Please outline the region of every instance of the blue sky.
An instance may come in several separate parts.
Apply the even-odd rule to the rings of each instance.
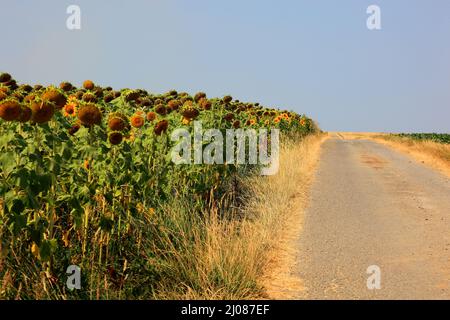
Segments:
[[[450,132],[450,1],[446,0],[385,0],[291,0],[270,1],[266,0],[156,0],[138,1],[106,0],[84,1],[70,0],[10,1],[0,0],[0,17],[3,27],[0,55],[0,70],[8,71],[21,83],[55,84],[67,80],[79,85],[88,78],[102,85],[110,85],[116,88],[142,88],[158,93],[174,89],[191,92],[206,91],[210,97],[228,94],[243,101],[257,101],[267,106],[289,109],[310,115],[326,130],[361,131]],[[72,4],[80,5],[82,18],[81,30],[71,31],[66,28],[66,8]],[[366,26],[366,8],[372,4],[380,5],[382,30],[370,32]]]

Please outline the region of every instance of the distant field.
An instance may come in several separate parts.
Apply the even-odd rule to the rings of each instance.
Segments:
[[[397,134],[396,136],[408,138],[411,138],[415,140],[428,140],[440,143],[450,144],[450,134],[446,134],[428,133],[415,133],[407,134],[403,133],[401,134]]]

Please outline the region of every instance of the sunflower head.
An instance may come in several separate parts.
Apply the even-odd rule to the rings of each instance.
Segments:
[[[155,120],[157,116],[155,112],[150,111],[150,112],[147,113],[146,117],[147,121],[151,122]]]
[[[107,103],[112,102],[110,101],[114,100],[114,95],[112,94],[108,94],[104,96],[104,101]]]
[[[169,124],[167,120],[160,120],[156,125],[154,129],[154,133],[159,136],[160,135],[164,132],[166,132],[168,128],[168,124]]]
[[[122,131],[126,128],[127,124],[126,122],[126,118],[123,114],[117,113],[111,113],[108,120],[108,128],[113,131]]]
[[[35,99],[31,104],[32,115],[31,120],[36,123],[45,123],[49,121],[50,121],[54,114],[55,110],[55,106],[52,102],[44,100],[39,99]]]
[[[190,124],[192,120],[188,118],[184,117],[182,117],[182,124],[187,125],[189,125]]]
[[[29,121],[31,119],[32,115],[32,110],[28,107],[22,107],[21,110],[21,114],[17,120],[20,122],[24,123]]]
[[[134,101],[139,98],[139,94],[140,95],[138,91],[130,91],[125,94],[125,100],[128,102]]]
[[[8,73],[1,73],[0,76],[0,81],[1,83],[5,83],[11,81],[12,79],[11,75]]]
[[[143,116],[139,114],[134,114],[130,119],[131,126],[132,126],[136,128],[141,128],[144,124],[145,120]]]
[[[59,86],[61,90],[65,91],[66,92],[71,91],[73,88],[72,84],[69,82],[61,82]]]
[[[182,112],[181,112],[183,116],[184,117],[191,120],[194,119],[199,116],[199,112],[195,107],[191,106],[186,106],[188,107],[184,107]]]
[[[230,122],[234,119],[234,115],[233,113],[229,113],[227,114],[222,118],[228,122]]]
[[[78,124],[73,125],[69,130],[68,129],[69,134],[73,136],[80,128],[80,125]]]
[[[93,102],[93,103],[97,102],[97,98],[96,95],[90,92],[87,92],[83,94],[82,99],[83,101],[88,102]]]
[[[162,104],[157,104],[155,108],[155,112],[159,114],[160,115],[166,115],[167,113],[167,108]]]
[[[235,129],[241,128],[240,127],[240,122],[241,121],[238,120],[234,121],[233,126]]]
[[[6,121],[12,121],[16,120],[20,117],[21,113],[21,105],[17,100],[9,99],[5,100],[0,103],[0,118],[1,118]]]
[[[144,107],[148,107],[152,106],[152,101],[150,99],[146,98],[141,98],[140,103],[140,105]]]
[[[64,107],[64,116],[67,117],[74,117],[76,116],[77,108],[77,103],[75,102],[68,102]]]
[[[41,99],[45,101],[48,101],[52,103],[59,109],[63,108],[67,101],[67,99],[65,95],[58,89],[53,87],[50,87],[42,94]]]
[[[83,87],[88,90],[93,90],[95,87],[94,83],[92,82],[94,81],[88,80],[87,80],[83,82]]]
[[[117,145],[121,143],[123,139],[123,134],[121,132],[117,131],[112,131],[114,132],[109,133],[108,138],[109,142],[113,145]]]
[[[233,98],[231,97],[233,96],[228,95],[223,97],[223,102],[227,103],[227,104],[231,102]]]
[[[197,92],[199,93],[195,94],[194,99],[195,102],[199,102],[201,100],[199,99],[206,98],[206,94],[203,92]]]
[[[201,98],[198,103],[201,108],[205,110],[210,110],[212,106],[211,102],[207,99],[204,97],[205,98]]]
[[[95,125],[100,125],[102,118],[102,114],[100,110],[96,105],[92,104],[87,104],[82,106],[81,106],[78,111],[78,120],[79,118],[81,124],[87,127],[91,127]]]
[[[181,105],[180,101],[176,99],[173,99],[169,101],[167,105],[169,106],[167,107],[173,111],[178,110]]]

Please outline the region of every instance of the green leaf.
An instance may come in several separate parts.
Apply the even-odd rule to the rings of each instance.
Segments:
[[[7,176],[13,171],[16,165],[15,158],[15,154],[12,152],[5,152],[7,153],[2,153],[0,156],[0,165],[2,169],[2,170],[6,175]]]

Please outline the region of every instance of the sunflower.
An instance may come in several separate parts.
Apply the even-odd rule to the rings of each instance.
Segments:
[[[201,98],[198,103],[201,108],[205,110],[210,110],[212,106],[211,102],[207,99],[205,98]]]
[[[47,122],[53,117],[55,110],[55,105],[48,101],[44,101],[40,100],[38,101],[33,101],[31,104],[32,115],[31,120],[36,123],[43,123]]]
[[[195,102],[199,102],[200,100],[201,99],[206,98],[206,94],[204,92],[200,92],[198,93],[194,96],[194,100]]]
[[[55,88],[50,88],[45,92],[43,93],[41,97],[43,101],[48,101],[54,103],[57,108],[60,109],[64,107],[67,101],[67,100],[64,94],[63,94]]]
[[[68,102],[64,107],[64,116],[67,117],[74,117],[76,116],[77,108],[77,104],[74,102]]]
[[[93,93],[87,92],[88,93],[84,93],[82,97],[82,100],[86,102],[95,102],[93,103],[97,102],[97,98]]]
[[[21,113],[21,106],[19,102],[15,100],[9,100],[2,102],[0,105],[0,118],[1,118],[6,121],[12,121],[16,120],[20,117]]]
[[[83,167],[87,170],[89,170],[91,167],[91,165],[89,161],[88,160],[84,160],[83,165]]]
[[[155,108],[156,113],[158,113],[160,115],[165,115],[167,114],[167,110],[166,107],[162,104],[158,104]]]
[[[122,137],[126,140],[132,142],[135,140],[135,135],[132,131],[131,133],[129,133]]]
[[[229,122],[230,122],[234,119],[234,115],[233,113],[229,113],[227,114],[222,118],[225,120]]]
[[[61,87],[59,88],[66,92],[71,91],[73,88],[72,84],[68,82],[62,82],[59,87]]]
[[[104,97],[104,101],[107,103],[108,103],[115,99],[113,94],[108,94]]]
[[[15,90],[18,88],[17,82],[15,80],[11,80],[7,82],[2,83],[4,84],[4,85],[9,87],[10,89]]]
[[[147,120],[147,121],[151,122],[155,120],[157,116],[155,112],[148,112],[146,116]]]
[[[78,118],[83,125],[87,127],[90,127],[94,125],[99,125],[101,122],[102,118],[102,114],[100,110],[93,104],[86,104],[88,105],[81,106],[79,109],[78,114]]]
[[[130,118],[130,122],[133,127],[137,128],[141,128],[144,124],[145,120],[143,116],[139,114],[135,114]]]
[[[233,127],[236,129],[240,128],[240,122],[241,121],[237,120],[233,123]]]
[[[3,83],[11,81],[12,78],[10,74],[6,73],[2,73],[1,75],[0,73],[0,82]]]
[[[272,121],[277,124],[281,121],[281,118],[278,116]]]
[[[113,131],[108,135],[108,139],[111,144],[113,145],[117,145],[121,143],[123,139],[123,137],[122,133],[117,131]]]
[[[184,117],[182,117],[182,124],[187,125],[189,125],[191,123],[191,119]]]
[[[93,82],[91,80],[87,80],[83,82],[83,87],[88,90],[93,90],[95,86]]]
[[[168,102],[168,108],[172,110],[173,111],[177,110],[180,106],[181,104],[179,100],[173,99]]]
[[[140,105],[144,107],[150,107],[152,104],[151,100],[147,98],[142,98],[140,101]]]
[[[29,103],[36,99],[36,95],[33,93],[32,93],[28,94],[28,95],[24,97],[23,102],[25,103]]]
[[[78,124],[73,125],[69,130],[68,129],[69,134],[73,136],[80,128],[80,125]]]
[[[199,112],[196,108],[192,107],[186,107],[188,108],[184,108],[184,110],[182,112],[183,117],[184,117],[191,120],[197,118],[199,114]]]
[[[23,123],[27,122],[31,119],[32,115],[32,110],[30,108],[26,107],[22,107],[21,109],[21,113],[18,119],[17,119],[18,121]]]
[[[128,102],[134,101],[139,98],[139,92],[137,91],[130,91],[132,92],[128,92],[125,96],[125,100]]]
[[[154,129],[154,133],[159,136],[160,135],[164,132],[166,132],[168,128],[168,121],[166,120],[160,120],[156,125]]]
[[[108,121],[108,128],[113,131],[121,131],[125,129],[126,127],[126,122],[123,117],[119,114],[111,114]]]
[[[23,92],[30,93],[33,89],[33,87],[27,84],[24,84],[20,86],[19,89],[20,90],[25,91]]]
[[[223,102],[228,103],[230,103],[231,102],[233,98],[230,96],[228,95],[223,98]]]

